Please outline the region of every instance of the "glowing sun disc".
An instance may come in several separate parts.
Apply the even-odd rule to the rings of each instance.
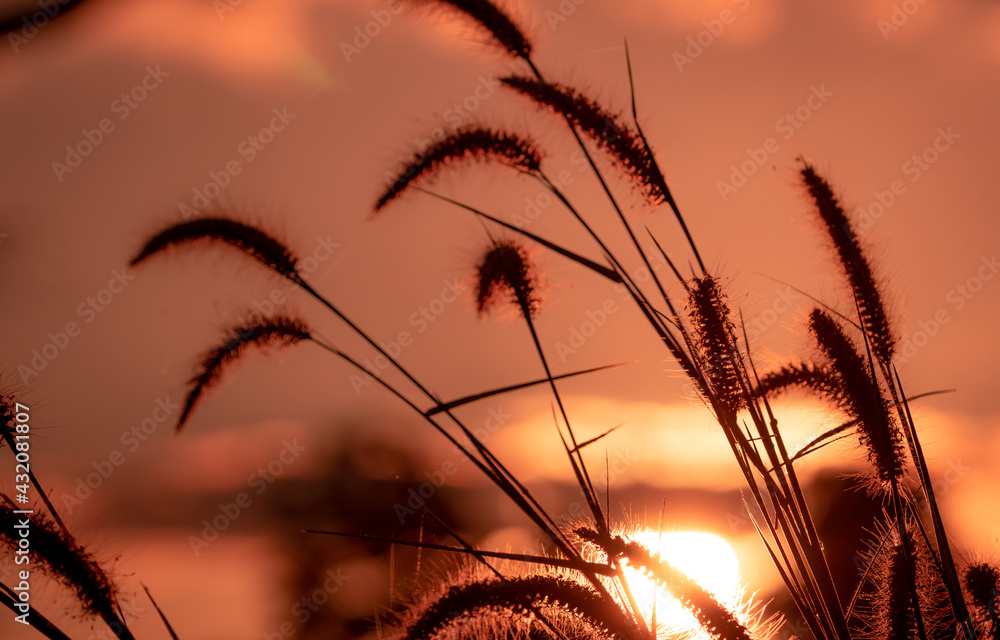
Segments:
[[[638,531],[628,536],[665,560],[688,576],[709,592],[722,604],[731,610],[738,609],[741,595],[737,556],[731,546],[719,536],[702,532],[672,532],[659,534],[648,529]],[[644,617],[651,621],[655,602],[657,623],[668,627],[696,632],[701,629],[692,614],[688,611],[662,587],[657,585],[643,574],[628,567],[626,562],[625,573],[631,590]]]

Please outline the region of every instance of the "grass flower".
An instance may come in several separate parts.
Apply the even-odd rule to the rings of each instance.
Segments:
[[[816,210],[835,248],[839,262],[846,276],[859,309],[862,323],[876,356],[882,361],[888,363],[894,353],[896,341],[885,308],[880,291],[875,280],[872,269],[855,232],[837,197],[825,179],[818,175],[812,165],[803,160],[800,172],[803,182],[814,202]]]
[[[265,348],[273,346],[288,346],[311,338],[310,332],[304,323],[297,319],[283,316],[256,320],[251,320],[228,330],[222,343],[204,353],[197,371],[190,381],[191,387],[186,397],[177,426],[178,431],[186,424],[193,410],[205,393],[220,382],[224,371],[240,359],[251,348]]]
[[[865,363],[854,344],[844,333],[838,323],[826,312],[816,309],[810,315],[810,330],[829,363],[839,382],[834,398],[847,415],[856,420],[860,443],[866,448],[877,477],[885,486],[898,485],[903,476],[905,459],[899,427],[879,389],[873,372]]]
[[[695,279],[690,288],[689,304],[691,319],[695,329],[695,336],[702,355],[702,365],[714,393],[722,400],[729,411],[734,414],[746,404],[748,385],[743,376],[744,369],[735,336],[735,329],[725,297],[716,279],[709,275]]]
[[[120,640],[134,640],[120,613],[113,583],[91,554],[84,549],[67,531],[39,512],[28,515],[16,513],[20,508],[4,495],[0,505],[0,540],[12,555],[17,552],[20,536],[19,531],[28,530],[32,555],[44,572],[73,591],[84,613],[89,616],[103,620]]]
[[[459,161],[476,160],[493,160],[528,173],[540,172],[541,154],[533,142],[521,135],[477,127],[460,130],[414,154],[411,160],[404,165],[377,200],[374,208],[376,213],[419,180],[432,176],[443,167]]]
[[[416,4],[434,6],[471,20],[492,37],[496,44],[512,55],[527,59],[532,51],[532,44],[522,31],[507,14],[500,9],[496,4],[487,0],[411,0]]]
[[[629,175],[651,205],[658,205],[664,201],[669,191],[652,155],[643,144],[637,132],[623,123],[620,117],[606,110],[596,102],[572,88],[538,79],[516,76],[501,78],[503,84],[530,99],[538,105],[564,117],[581,131],[596,145],[611,156],[615,163]]]
[[[281,242],[258,228],[227,217],[210,216],[190,220],[167,226],[150,238],[130,262],[131,266],[136,266],[169,249],[180,247],[194,243],[225,244],[236,248],[280,274],[294,281],[299,279],[298,257]]]
[[[984,562],[972,564],[965,568],[963,575],[964,586],[978,615],[979,628],[983,637],[992,640],[1000,640],[1000,571],[996,567]]]
[[[506,299],[517,304],[524,314],[533,316],[538,312],[539,300],[536,293],[536,277],[525,248],[515,241],[501,241],[495,243],[487,250],[476,268],[476,302],[479,313],[483,314],[491,307],[500,304]]]

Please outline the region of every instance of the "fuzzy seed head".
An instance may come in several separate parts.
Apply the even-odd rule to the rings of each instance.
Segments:
[[[920,637],[913,597],[915,590],[926,639],[956,639],[956,622],[946,587],[936,564],[935,554],[923,536],[915,532],[912,526],[905,534],[905,547],[896,527],[893,523],[890,530],[878,530],[876,538],[869,543],[869,550],[864,556],[865,562],[871,565],[869,571],[873,581],[860,595],[859,606],[855,609],[856,623],[860,623],[856,637],[873,640],[915,640]]]
[[[1000,590],[1000,570],[986,563],[977,563],[966,568],[963,577],[964,583],[974,604],[981,609],[985,610],[997,607]]]
[[[204,353],[197,372],[189,381],[191,386],[177,426],[178,431],[184,426],[196,405],[205,392],[220,382],[225,369],[240,359],[251,347],[264,348],[271,346],[288,346],[311,337],[308,327],[300,320],[285,316],[278,316],[273,318],[256,321],[248,321],[243,324],[229,329],[222,344]]]
[[[746,405],[745,390],[749,388],[745,383],[743,365],[735,338],[735,326],[730,319],[731,315],[725,296],[714,277],[706,275],[695,279],[690,288],[689,307],[695,335],[702,356],[702,365],[713,391],[733,414]]]
[[[569,617],[602,638],[631,637],[634,625],[618,607],[602,598],[593,588],[564,577],[541,575],[497,579],[479,580],[451,586],[442,596],[425,608],[409,627],[403,636],[404,640],[427,640],[441,636],[448,628],[458,624],[467,624],[471,620],[485,615],[496,620],[494,628],[508,627],[510,617],[530,619],[534,610],[553,611],[560,617]]]
[[[575,534],[583,540],[601,548],[609,559],[627,559],[630,567],[641,571],[665,589],[689,611],[694,615],[703,630],[716,640],[751,640],[751,632],[731,611],[694,580],[668,562],[639,543],[618,535],[602,536],[592,529],[582,527],[574,530]]]
[[[839,402],[842,395],[842,390],[840,382],[835,373],[825,366],[808,363],[787,365],[778,370],[761,376],[757,391],[759,395],[779,395],[793,388],[802,388]]]
[[[830,186],[809,163],[804,162],[800,172],[803,182],[814,202],[817,211],[837,252],[838,258],[860,310],[861,321],[877,358],[886,364],[892,359],[896,342],[881,295],[870,265],[851,223]]]
[[[9,445],[13,440],[15,413],[15,401],[11,395],[0,392],[0,447],[5,443]]]
[[[886,597],[883,623],[886,640],[910,640],[916,637],[916,611],[912,603],[911,590],[914,579],[915,557],[912,551],[913,540],[909,540],[909,549],[905,549],[901,543],[894,545],[890,553],[887,574],[884,578],[884,585]]]
[[[412,0],[413,2],[424,5],[436,5],[472,19],[495,40],[496,44],[503,48],[509,54],[527,59],[531,53],[532,47],[531,43],[520,28],[498,7],[494,3],[487,0]]]
[[[537,312],[540,304],[535,292],[536,286],[536,278],[525,248],[515,241],[501,241],[493,244],[487,251],[477,267],[477,277],[476,300],[480,316],[493,306],[502,303],[505,299],[517,304],[521,312],[527,316],[534,316]]]
[[[28,522],[32,555],[43,572],[74,591],[85,614],[101,618],[111,625],[118,625],[117,604],[114,587],[110,579],[91,554],[82,548],[72,536],[39,510],[30,515],[18,514],[14,511],[24,508],[14,504],[4,495],[0,505],[0,542],[9,549],[12,554],[17,550],[24,523]]]
[[[616,165],[623,168],[651,205],[658,205],[665,201],[669,190],[654,158],[643,143],[638,133],[623,122],[619,116],[606,110],[596,102],[572,88],[562,85],[525,77],[513,76],[500,79],[503,84],[527,97],[540,106],[561,115],[581,131],[599,147],[614,158]]]
[[[459,161],[476,160],[480,161],[491,160],[528,173],[540,172],[542,154],[531,140],[517,134],[477,127],[460,130],[414,154],[412,158],[404,164],[397,175],[389,180],[389,185],[378,199],[374,207],[377,212],[417,182],[433,175],[442,168]]]
[[[299,258],[279,241],[264,231],[253,226],[225,217],[212,216],[189,220],[168,226],[152,237],[131,261],[130,265],[135,266],[170,248],[196,243],[222,243],[235,247],[287,278],[296,282],[301,278],[298,269]]]
[[[814,309],[810,316],[810,330],[839,380],[840,392],[835,396],[841,409],[858,422],[859,441],[867,450],[878,479],[886,488],[902,479],[904,472],[905,456],[899,426],[890,409],[872,372],[849,337],[845,335],[839,324],[823,310]]]

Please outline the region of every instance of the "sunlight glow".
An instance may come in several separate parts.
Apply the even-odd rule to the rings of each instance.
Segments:
[[[628,537],[641,544],[687,575],[712,594],[722,604],[741,618],[742,591],[740,587],[738,560],[735,552],[727,542],[717,535],[701,532],[667,532],[660,534],[647,528],[632,533]],[[691,632],[693,637],[700,637],[701,630],[693,615],[662,588],[638,571],[629,568],[626,562],[624,567],[628,582],[639,607],[647,621],[652,620],[655,602],[657,626],[676,632]]]

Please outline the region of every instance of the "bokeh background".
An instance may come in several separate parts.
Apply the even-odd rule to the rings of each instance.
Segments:
[[[547,163],[589,217],[608,213],[562,127],[496,87],[495,77],[521,69],[484,43],[484,35],[441,13],[376,0],[90,0],[37,29],[14,26],[0,47],[0,354],[2,385],[32,407],[32,464],[71,527],[117,577],[138,638],[167,637],[139,584],[148,586],[184,640],[372,636],[382,632],[373,621],[447,566],[447,560],[384,545],[299,533],[308,528],[449,541],[438,526],[404,510],[412,488],[445,479],[427,503],[448,524],[485,548],[538,548],[537,534],[444,441],[373,385],[361,386],[342,363],[310,345],[246,361],[199,409],[181,436],[174,436],[177,408],[199,354],[252,310],[301,312],[335,343],[364,359],[374,357],[312,302],[232,251],[190,251],[132,270],[126,262],[149,234],[210,201],[272,231],[312,263],[311,280],[445,399],[540,376],[527,333],[511,314],[477,319],[471,297],[471,273],[488,236],[471,215],[412,192],[373,219],[370,207],[389,173],[420,144],[447,129],[475,122],[530,131],[547,151]],[[631,49],[639,116],[704,256],[725,281],[748,326],[759,368],[811,355],[802,326],[813,297],[850,310],[832,259],[795,178],[796,157],[807,156],[836,185],[857,217],[885,285],[905,356],[901,372],[910,393],[955,390],[918,401],[918,420],[955,549],[962,558],[997,559],[999,281],[996,156],[1000,135],[1000,7],[994,2],[722,0],[537,0],[505,4],[535,40],[539,64],[549,78],[574,83],[623,113],[630,107],[623,38]],[[634,360],[631,366],[566,382],[570,416],[585,437],[621,424],[590,456],[615,518],[684,530],[713,531],[735,546],[746,585],[783,607],[779,584],[741,510],[738,473],[724,442],[639,317],[614,290],[556,257],[537,255],[545,296],[538,329],[560,371]],[[581,507],[552,424],[550,397],[529,391],[486,401],[463,412],[555,515],[573,516]],[[501,168],[443,171],[432,188],[598,255],[537,184]],[[846,584],[853,578],[861,509],[846,473],[863,468],[863,456],[848,441],[829,447],[801,466]],[[682,265],[690,259],[670,214],[644,208],[626,182],[611,173],[632,217],[650,228]],[[779,405],[788,440],[802,444],[836,419],[802,397]],[[39,609],[86,637],[108,634],[79,616],[60,587],[39,582],[32,594]],[[46,3],[3,2],[4,14],[44,12]],[[2,637],[38,638],[3,615]],[[12,492],[14,462],[6,454],[0,487]],[[14,567],[5,554],[0,577],[9,581]]]

